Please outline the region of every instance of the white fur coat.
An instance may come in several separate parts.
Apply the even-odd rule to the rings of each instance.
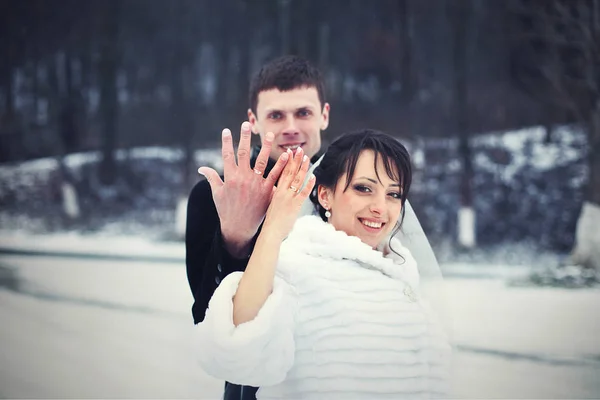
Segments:
[[[419,278],[415,260],[397,241],[391,247],[402,256],[392,253],[385,257],[383,252],[374,250],[357,238],[349,236],[315,216],[306,216],[299,219],[282,246],[272,293],[254,320],[235,327],[232,319],[233,299],[242,273],[232,273],[224,279],[210,301],[205,320],[197,326],[200,364],[208,374],[229,382],[260,387],[256,397],[260,399],[356,398],[365,399],[436,398],[445,397],[450,346],[444,333],[431,310],[418,293]]]

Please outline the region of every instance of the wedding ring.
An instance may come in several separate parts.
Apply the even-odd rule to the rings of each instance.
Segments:
[[[298,189],[296,187],[292,186],[291,187],[290,185],[289,190],[291,190],[297,193],[298,191]]]
[[[258,175],[263,175],[263,172],[262,172],[255,168],[254,170],[253,168],[254,173]]]

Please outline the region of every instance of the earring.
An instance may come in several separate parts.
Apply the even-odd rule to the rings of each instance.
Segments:
[[[331,212],[328,210],[326,210],[325,215],[326,218],[330,218],[331,216]]]

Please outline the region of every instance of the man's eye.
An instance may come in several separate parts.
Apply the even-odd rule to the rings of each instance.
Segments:
[[[301,117],[306,117],[311,115],[310,111],[306,110],[302,110],[298,111],[297,115]]]
[[[270,119],[281,119],[282,116],[281,113],[275,112],[276,113],[271,113],[269,116]]]

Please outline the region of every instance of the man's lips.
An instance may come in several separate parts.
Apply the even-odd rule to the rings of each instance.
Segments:
[[[289,143],[287,144],[281,144],[277,146],[282,149],[284,151],[291,150],[293,154],[295,154],[298,148],[302,147],[306,143],[292,143],[294,144]]]
[[[294,150],[304,145],[306,143],[304,142],[297,142],[293,143],[279,144],[279,147],[281,147],[287,150],[288,148],[292,150]]]

